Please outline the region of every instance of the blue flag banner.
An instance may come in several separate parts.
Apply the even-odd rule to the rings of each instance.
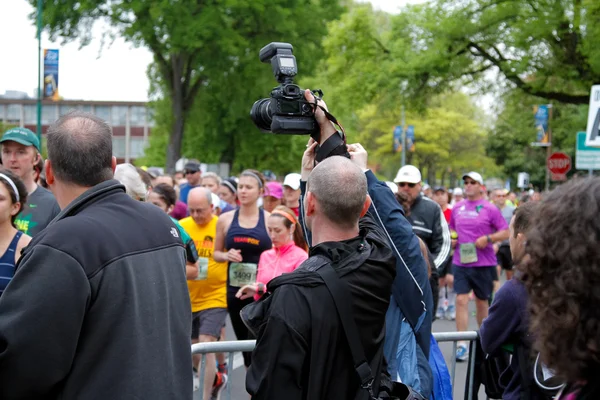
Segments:
[[[415,148],[415,137],[414,126],[410,124],[407,128],[406,135],[406,146],[409,151],[414,152]]]
[[[394,128],[393,135],[393,152],[396,153],[400,151],[402,151],[402,141],[403,129],[401,126],[397,126]]]
[[[534,121],[536,132],[536,140],[535,145],[540,146],[547,146],[550,144],[549,137],[549,129],[550,105],[538,105],[534,107]]]
[[[46,99],[59,100],[58,87],[59,56],[59,49],[44,49],[44,63],[43,86],[43,98]]]

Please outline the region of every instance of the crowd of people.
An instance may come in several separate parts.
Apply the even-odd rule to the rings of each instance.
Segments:
[[[42,162],[39,139],[32,131],[19,127],[3,133],[0,176],[0,350],[0,398],[132,398],[189,399],[201,385],[203,400],[219,399],[228,382],[229,368],[223,354],[207,354],[204,375],[199,375],[200,356],[190,354],[191,343],[223,341],[228,315],[237,340],[258,339],[255,351],[244,354],[247,392],[255,399],[386,398],[394,398],[401,382],[414,399],[429,398],[437,383],[429,355],[437,345],[430,335],[435,318],[455,319],[458,332],[468,330],[469,302],[474,299],[483,350],[490,355],[511,350],[510,365],[502,377],[505,399],[545,399],[524,366],[537,365],[535,356],[565,382],[560,400],[592,399],[600,393],[595,377],[599,369],[598,258],[600,179],[571,181],[544,195],[517,195],[502,188],[486,189],[482,176],[474,171],[462,175],[462,186],[452,190],[423,183],[419,169],[409,164],[400,168],[393,182],[380,182],[369,168],[367,152],[360,144],[346,144],[344,136],[328,119],[325,104],[306,92],[322,131],[319,143],[311,138],[302,157],[301,173],[290,173],[280,180],[273,174],[250,169],[227,179],[203,170],[199,161],[189,160],[181,172],[171,175],[116,162],[112,154],[111,128],[102,120],[85,112],[71,111],[53,124],[47,134],[48,159]],[[467,342],[457,344],[456,360],[465,361],[469,358]],[[508,281],[500,288],[502,270]]]

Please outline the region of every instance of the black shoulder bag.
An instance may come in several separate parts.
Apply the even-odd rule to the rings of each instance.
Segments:
[[[375,381],[371,368],[365,356],[364,349],[358,335],[358,329],[354,320],[351,308],[351,294],[346,286],[340,279],[330,263],[328,263],[315,270],[322,278],[332,297],[343,327],[350,349],[354,365],[356,372],[360,379],[362,393],[368,394],[367,398],[365,394],[358,393],[356,399],[380,400],[384,399],[395,400],[425,400],[425,398],[411,388],[399,382],[392,382],[387,374],[382,373],[379,379],[379,393],[374,393],[373,388],[373,384]]]

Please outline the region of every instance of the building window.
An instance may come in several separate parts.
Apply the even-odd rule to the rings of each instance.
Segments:
[[[77,109],[77,107],[73,105],[60,105],[59,108],[59,113],[61,117],[71,111],[73,111]]]
[[[45,125],[49,125],[53,123],[57,120],[57,116],[56,114],[58,105],[54,104],[50,105],[43,105],[42,108],[42,117],[41,122]]]
[[[124,158],[125,156],[125,137],[119,137],[113,136],[112,140],[113,148],[113,156],[117,157],[118,158]]]
[[[138,126],[142,127],[145,125],[146,121],[145,122],[146,114],[146,109],[145,107],[133,106],[130,110],[130,122],[131,126]]]
[[[106,106],[96,106],[95,109],[95,115],[105,121],[110,122],[111,120],[111,111],[110,107]]]
[[[143,156],[145,148],[145,142],[143,138],[139,137],[131,137],[130,142],[130,158],[135,159]],[[126,145],[125,137],[121,136],[113,136],[112,140],[113,146],[113,156],[122,159],[126,158]]]
[[[130,152],[130,157],[133,159],[137,158],[142,157],[144,156],[145,144],[145,142],[143,138],[136,137],[132,137],[131,139]]]
[[[112,109],[112,125],[115,126],[124,126],[126,125],[127,113],[127,106],[113,106]]]
[[[10,123],[14,124],[18,124],[20,123],[21,113],[21,109],[22,105],[20,104],[9,104],[7,108],[7,122]]]
[[[37,124],[37,112],[36,105],[28,105],[30,104],[22,106],[24,107],[24,124],[27,125],[33,125]]]

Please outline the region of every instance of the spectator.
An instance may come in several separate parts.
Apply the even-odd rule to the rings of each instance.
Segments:
[[[567,381],[567,385],[559,399],[564,400],[600,399],[600,335],[600,293],[597,286],[600,281],[600,247],[597,240],[600,235],[600,177],[570,181],[550,192],[540,204],[527,239],[526,251],[531,260],[524,264],[523,272],[530,303],[530,331],[534,338],[534,349],[539,351],[543,362],[558,375]]]
[[[333,398],[353,399],[360,389],[360,381],[355,369],[348,342],[329,291],[318,275],[302,266],[294,272],[274,279],[267,285],[272,295],[269,302],[258,302],[257,307],[264,308],[264,319],[246,322],[258,336],[253,362],[247,373],[246,387],[254,400],[287,398],[302,399]],[[360,168],[349,160],[339,156],[325,159],[316,166],[308,178],[305,205],[306,225],[313,233],[313,249],[310,256],[318,255],[328,258],[350,292],[356,323],[367,360],[378,377],[383,345],[385,313],[388,307],[392,282],[395,275],[395,260],[384,235],[369,217],[359,221],[360,214],[366,207],[367,181]],[[309,165],[314,165],[314,143],[305,153],[303,174],[309,175]]]
[[[5,132],[0,141],[2,145],[2,164],[20,178],[27,188],[28,194],[28,200],[15,221],[17,228],[26,234],[33,237],[43,230],[60,212],[59,205],[51,192],[35,183],[34,170],[41,157],[40,143],[37,136],[27,128],[14,128]]]
[[[48,154],[46,165],[47,180],[63,211],[47,228],[33,239],[23,254],[14,277],[0,299],[0,399],[91,398],[116,399],[125,396],[143,398],[192,398],[191,356],[189,335],[191,315],[185,276],[185,250],[177,229],[165,213],[153,206],[130,198],[120,183],[112,179],[117,160],[112,156],[112,132],[108,124],[92,114],[74,111],[63,116],[49,128],[47,136]]]
[[[524,265],[528,257],[525,252],[525,246],[529,229],[532,224],[537,206],[537,203],[529,203],[517,209],[512,219],[509,227],[510,235],[510,248],[514,261],[516,272],[515,278],[508,281],[499,289],[490,308],[488,317],[483,321],[480,331],[481,346],[484,352],[493,356],[505,351],[503,346],[511,344],[516,351],[520,351],[528,357],[531,352],[531,340],[528,334],[528,300],[525,287],[520,280],[521,274],[519,265]],[[521,400],[526,386],[528,391],[527,395],[530,400],[545,399],[534,384],[522,385],[525,380],[532,381],[533,376],[523,376],[521,371],[530,369],[520,365],[520,358],[514,351],[509,368],[502,373],[499,384],[503,386],[504,392],[502,399],[507,400]]]

